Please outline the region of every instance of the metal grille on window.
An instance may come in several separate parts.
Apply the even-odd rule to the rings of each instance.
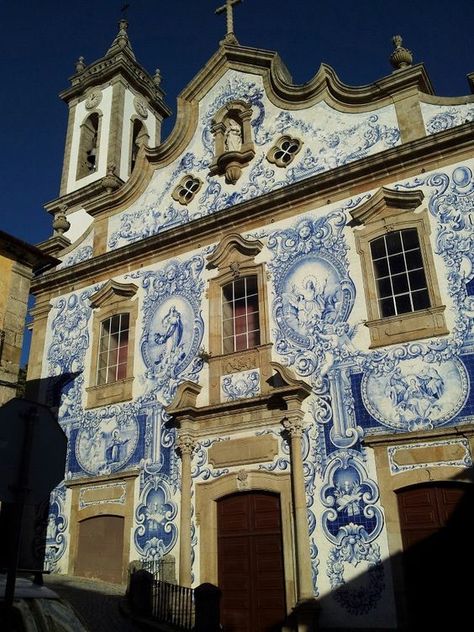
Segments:
[[[257,276],[249,276],[234,281],[225,286],[222,291],[223,303],[223,352],[228,353],[253,348],[260,343],[259,310]]]
[[[102,322],[99,349],[97,385],[112,383],[127,377],[127,364],[129,337],[129,314],[117,314]]]
[[[387,317],[423,309],[430,307],[430,302],[423,262],[417,230],[412,228],[389,233],[375,240],[370,243],[372,260],[378,295],[379,312],[381,317]]]

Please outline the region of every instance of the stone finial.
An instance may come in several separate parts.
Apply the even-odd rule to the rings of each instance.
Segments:
[[[413,56],[411,51],[402,46],[403,41],[401,35],[394,35],[392,41],[394,46],[394,50],[390,57],[390,62],[393,67],[397,70],[412,66]]]
[[[55,234],[61,236],[68,231],[71,225],[66,216],[67,207],[66,205],[62,205],[59,210],[55,214],[52,226]]]
[[[160,87],[162,79],[160,69],[157,68],[153,77],[153,81],[156,87]]]
[[[108,194],[120,187],[121,181],[116,174],[116,165],[113,163],[109,163],[107,167],[107,171],[106,175],[102,180],[102,185],[106,190]]]
[[[135,59],[134,53],[133,53],[127,32],[128,24],[127,20],[121,19],[118,24],[119,30],[117,35],[113,41],[108,51],[108,54],[116,53],[127,50],[128,54],[134,59]]]
[[[77,61],[76,60],[75,67],[76,73],[81,73],[86,67],[85,61],[83,56],[80,56]]]
[[[119,32],[116,38],[116,40],[118,44],[121,48],[125,48],[127,46],[128,42],[128,37],[127,32],[128,24],[127,20],[123,19],[121,19],[118,24],[119,28]]]

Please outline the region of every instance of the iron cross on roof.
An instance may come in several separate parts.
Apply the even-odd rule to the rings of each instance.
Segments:
[[[226,19],[227,29],[226,36],[224,40],[226,42],[233,42],[237,43],[234,32],[233,19],[233,6],[240,3],[243,0],[226,0],[226,4],[214,10],[217,15],[226,11]]]

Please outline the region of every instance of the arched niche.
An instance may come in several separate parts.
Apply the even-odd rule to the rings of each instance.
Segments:
[[[223,106],[216,114],[212,121],[211,130],[214,136],[214,160],[210,167],[210,175],[224,175],[227,184],[235,184],[242,174],[242,168],[249,164],[255,155],[254,145],[252,137],[251,122],[252,110],[251,105],[243,101],[232,101]]]

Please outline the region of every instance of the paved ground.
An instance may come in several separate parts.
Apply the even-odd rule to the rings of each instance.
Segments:
[[[44,575],[45,585],[56,591],[61,597],[68,600],[82,617],[89,628],[91,632],[134,632],[140,629],[122,615],[119,610],[119,604],[125,594],[125,587],[96,580],[92,580],[63,575]]]

